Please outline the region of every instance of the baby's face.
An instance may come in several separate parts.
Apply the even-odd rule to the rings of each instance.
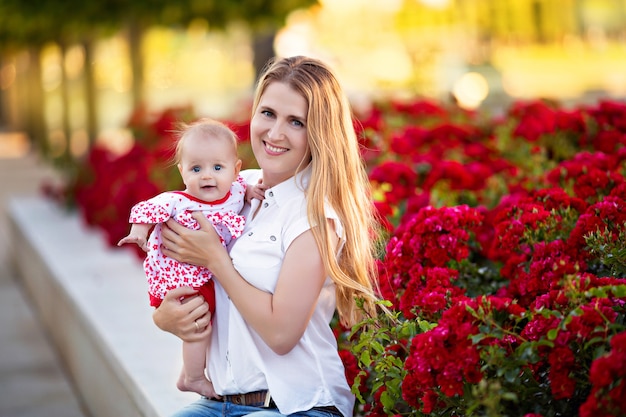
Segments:
[[[242,163],[238,158],[234,146],[227,139],[216,136],[207,137],[200,134],[195,134],[184,139],[181,155],[181,161],[178,166],[187,192],[194,197],[207,202],[211,202],[224,198],[230,189],[232,184],[236,179]]]

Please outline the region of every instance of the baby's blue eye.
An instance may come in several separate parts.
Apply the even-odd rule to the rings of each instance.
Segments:
[[[222,166],[220,165],[215,165],[214,168],[215,171],[220,171],[222,168]]]
[[[200,167],[196,166],[195,165],[192,169],[192,171],[196,173],[200,172]]]

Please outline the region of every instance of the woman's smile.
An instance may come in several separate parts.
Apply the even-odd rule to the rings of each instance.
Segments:
[[[286,148],[279,147],[272,145],[266,141],[264,142],[267,152],[273,154],[280,154],[284,153],[288,151],[288,149]]]

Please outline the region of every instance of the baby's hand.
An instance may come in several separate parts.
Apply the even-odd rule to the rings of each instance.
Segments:
[[[148,251],[147,242],[146,238],[142,236],[128,235],[120,240],[117,245],[118,246],[129,243],[133,243],[137,244],[140,248],[146,252]]]
[[[266,196],[264,194],[268,187],[262,183],[262,179],[259,179],[258,183],[253,185],[248,185],[246,192],[246,201],[251,203],[251,200],[255,198],[259,200],[263,200]]]

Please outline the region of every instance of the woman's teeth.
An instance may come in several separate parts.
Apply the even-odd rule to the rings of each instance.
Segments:
[[[267,149],[271,151],[271,152],[280,153],[285,152],[288,150],[285,148],[281,148],[275,147],[267,143],[266,144]]]

